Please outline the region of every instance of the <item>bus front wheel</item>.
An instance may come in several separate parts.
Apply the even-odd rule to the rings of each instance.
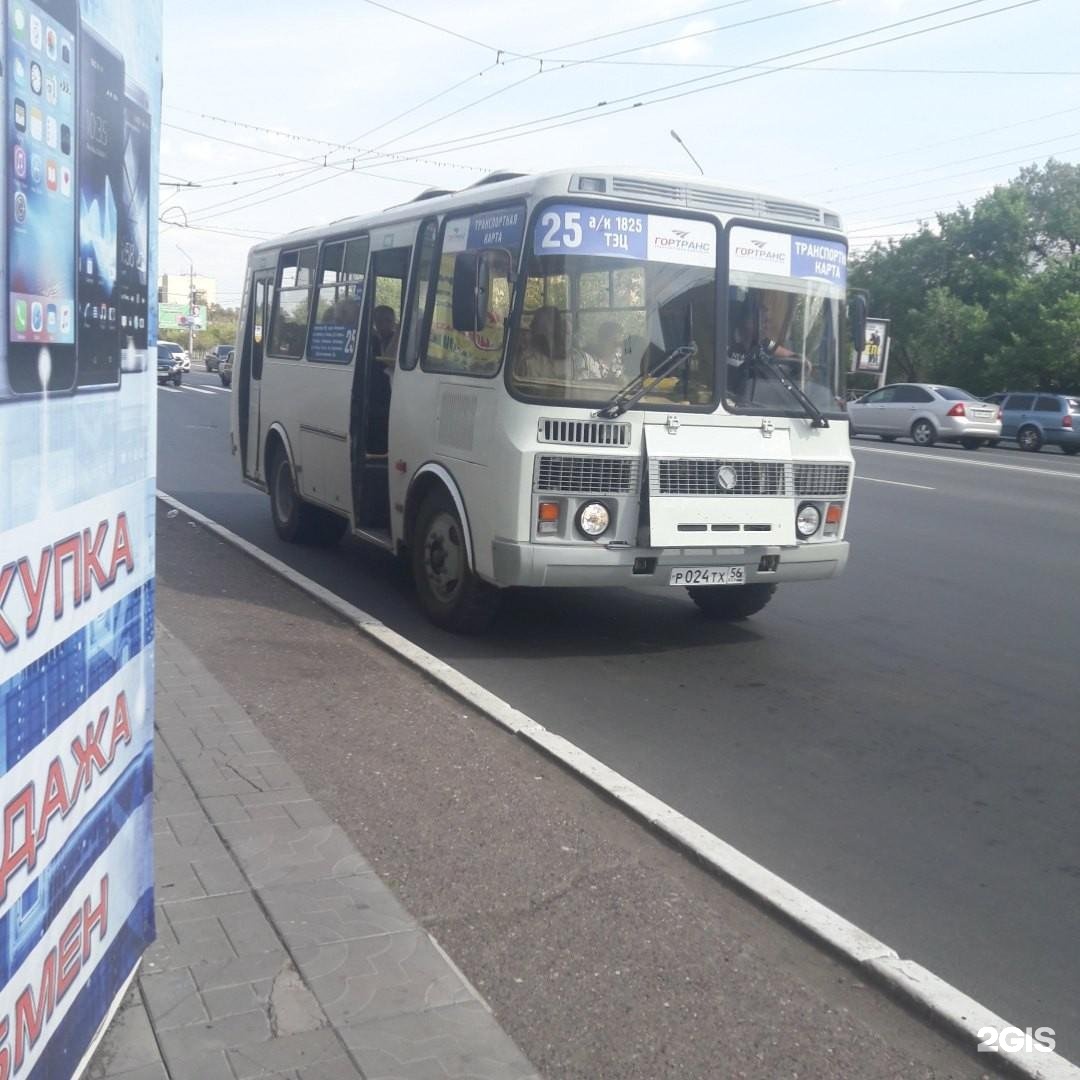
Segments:
[[[500,591],[477,577],[470,569],[464,531],[456,506],[445,489],[440,488],[428,493],[420,506],[411,543],[412,574],[420,602],[430,620],[442,628],[459,633],[479,633],[487,628],[495,614],[500,600]]]
[[[759,583],[737,586],[715,586],[689,587],[687,591],[702,613],[712,619],[732,621],[746,618],[762,610],[771,599],[776,590],[776,585]]]

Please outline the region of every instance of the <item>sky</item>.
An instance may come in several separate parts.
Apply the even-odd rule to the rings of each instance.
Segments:
[[[159,271],[214,277],[222,304],[238,303],[247,249],[265,237],[406,202],[428,187],[459,189],[498,169],[526,172],[587,165],[699,175],[729,186],[819,203],[840,212],[854,251],[916,229],[919,220],[973,201],[1032,162],[1080,161],[1080,5],[1076,0],[643,0],[443,0],[231,0],[165,0]]]

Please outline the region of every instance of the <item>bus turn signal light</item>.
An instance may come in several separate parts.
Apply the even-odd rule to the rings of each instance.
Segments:
[[[823,535],[828,536],[835,536],[838,534],[843,512],[843,504],[839,503],[830,503],[826,512],[825,525]]]
[[[559,530],[560,504],[556,502],[540,502],[538,506],[537,525],[537,534],[542,535],[556,534]]]

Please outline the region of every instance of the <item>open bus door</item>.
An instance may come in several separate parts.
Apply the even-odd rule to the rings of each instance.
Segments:
[[[389,497],[388,476],[389,420],[393,370],[397,362],[408,272],[412,250],[410,246],[373,250],[367,286],[367,294],[353,386],[351,428],[351,457],[354,517],[357,528],[378,533],[389,528]],[[373,248],[379,237],[373,233]]]
[[[234,375],[234,393],[238,393],[238,434],[243,474],[246,478],[258,481],[263,479],[264,466],[261,457],[263,434],[261,427],[261,388],[265,343],[269,328],[275,270],[258,271],[253,275],[248,305],[247,320],[238,370]]]

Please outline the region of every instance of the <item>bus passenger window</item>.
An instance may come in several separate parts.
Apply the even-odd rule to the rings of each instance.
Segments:
[[[490,377],[496,374],[501,364],[506,325],[511,306],[510,260],[507,252],[500,250],[489,250],[481,252],[444,253],[439,264],[429,343],[424,365],[425,370]],[[465,276],[486,284],[484,326],[474,331],[454,329],[453,300],[455,278]]]
[[[303,354],[307,331],[316,253],[316,246],[283,252],[280,259],[278,273],[278,301],[272,324],[269,345],[269,354],[291,358],[300,358]]]
[[[400,358],[400,366],[404,369],[414,368],[419,358],[424,319],[427,309],[433,274],[437,222],[433,219],[422,225],[417,247],[417,268],[413,285],[413,294],[405,332],[406,347]]]
[[[308,347],[308,360],[320,362],[350,364],[355,353],[362,307],[368,248],[368,237],[361,237],[327,244],[323,248],[315,312]]]

